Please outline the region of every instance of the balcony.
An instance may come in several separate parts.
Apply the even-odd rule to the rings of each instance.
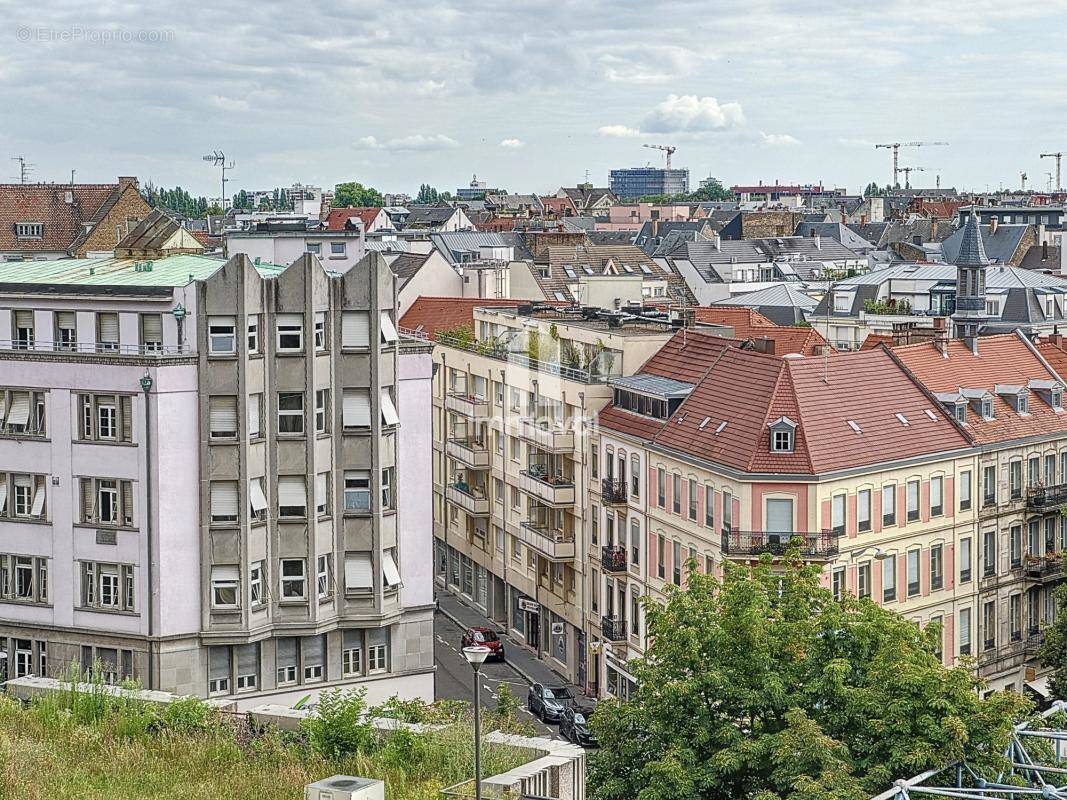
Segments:
[[[603,638],[609,642],[623,642],[627,640],[626,620],[613,616],[607,616],[601,618],[601,629]]]
[[[622,573],[627,571],[627,553],[625,548],[620,546],[604,546],[602,549],[602,569],[604,573]]]
[[[1038,655],[1045,641],[1045,635],[1044,631],[1038,631],[1029,635],[1025,640],[1023,649],[1028,658],[1033,658]]]
[[[450,392],[445,399],[445,405],[446,409],[469,419],[488,419],[490,415],[490,405],[488,400],[479,396],[456,392]]]
[[[461,508],[469,515],[479,517],[489,516],[490,510],[489,499],[482,490],[461,482],[447,484],[445,493],[447,501],[453,503]]]
[[[479,442],[469,439],[459,439],[449,438],[446,443],[446,452],[449,457],[472,469],[487,469],[490,465],[490,454],[487,442]]]
[[[616,481],[609,478],[602,479],[601,493],[603,504],[607,506],[624,505],[627,503],[627,487],[625,481]]]
[[[567,453],[574,451],[574,435],[573,431],[558,423],[540,422],[534,418],[524,417],[519,419],[515,429],[519,437],[545,451],[555,453]]]
[[[796,532],[732,531],[722,533],[721,548],[724,555],[731,557],[757,557],[764,554],[776,556],[784,555],[792,543],[798,545],[801,557],[807,559],[822,560],[834,557],[838,554],[838,535],[828,531],[818,532]]]
[[[1026,501],[1027,509],[1035,512],[1054,511],[1067,504],[1067,484],[1057,484],[1045,487],[1034,487],[1026,490]]]
[[[1033,556],[1027,556],[1024,562],[1025,575],[1028,579],[1041,582],[1054,580],[1058,580],[1063,575],[1063,558],[1061,554],[1053,552],[1047,554],[1043,557]]]
[[[533,521],[523,521],[520,525],[520,530],[522,541],[550,561],[568,562],[575,560],[575,545],[574,536],[562,530],[554,529]]]
[[[532,466],[531,469],[520,473],[520,489],[525,493],[548,505],[556,507],[563,506],[573,506],[575,502],[576,492],[574,483],[566,480],[561,476],[538,472]]]

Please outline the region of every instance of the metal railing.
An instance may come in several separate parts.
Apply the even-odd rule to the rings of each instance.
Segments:
[[[805,558],[820,559],[836,556],[839,552],[838,535],[829,531],[811,532],[730,531],[722,533],[721,546],[723,553],[728,556],[756,556],[767,554],[779,556],[785,554],[791,546],[797,546],[801,556]]]
[[[30,342],[18,339],[0,339],[0,350],[30,353],[42,353],[57,352],[77,354],[118,355],[134,355],[150,357],[157,357],[192,354],[194,351],[189,344],[177,345],[149,344],[133,345],[114,342],[83,342],[75,343],[40,341]]]
[[[608,478],[602,479],[601,494],[604,505],[617,505],[627,503],[627,486],[625,481],[619,481]]]
[[[601,618],[601,630],[604,639],[611,642],[625,641],[627,639],[626,626],[626,620],[615,616],[609,616]]]
[[[621,376],[621,370],[614,368],[614,363],[607,370],[595,369],[584,369],[555,362],[551,362],[534,359],[525,353],[513,352],[492,343],[476,341],[469,341],[442,334],[437,337],[437,343],[441,345],[469,351],[489,358],[525,368],[533,372],[554,376],[580,383],[591,384],[606,383],[610,378]],[[617,355],[613,354],[621,366],[621,352]]]
[[[609,546],[602,547],[602,568],[605,573],[614,573],[625,572],[627,569],[627,553],[625,548],[620,546]]]
[[[1037,511],[1050,510],[1067,504],[1067,482],[1048,486],[1027,488],[1026,493],[1026,504],[1029,509]]]
[[[1051,552],[1042,557],[1036,556],[1028,556],[1024,561],[1025,574],[1028,578],[1040,580],[1047,580],[1060,577],[1063,572],[1063,559],[1062,554]]]

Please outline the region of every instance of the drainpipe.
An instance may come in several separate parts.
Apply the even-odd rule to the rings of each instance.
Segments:
[[[154,381],[146,369],[145,375],[139,380],[144,393],[145,417],[145,466],[146,475],[145,510],[145,521],[144,526],[147,542],[147,601],[148,635],[147,647],[148,651],[148,668],[147,689],[152,690],[156,688],[153,646],[154,626],[154,583],[153,579],[154,553],[152,522],[153,513],[152,494],[152,455],[150,405],[150,391]]]

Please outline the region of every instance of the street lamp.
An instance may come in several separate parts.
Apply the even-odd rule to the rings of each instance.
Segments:
[[[171,311],[176,321],[177,327],[178,351],[181,352],[183,347],[183,324],[188,312],[180,302]]]
[[[462,649],[463,655],[471,666],[474,674],[474,727],[475,749],[475,800],[481,800],[481,747],[480,724],[480,696],[479,675],[480,669],[491,651],[487,646],[469,646]]]
[[[850,558],[854,559],[868,554],[873,555],[874,559],[882,561],[891,558],[891,554],[886,553],[882,548],[875,546],[866,546],[849,554]]]

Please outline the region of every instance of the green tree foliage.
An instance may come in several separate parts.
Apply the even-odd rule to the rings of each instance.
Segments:
[[[978,693],[981,682],[967,665],[946,669],[936,654],[942,632],[934,624],[922,630],[898,614],[850,597],[839,603],[820,585],[818,568],[800,563],[794,552],[777,572],[766,562],[752,568],[727,565],[722,581],[690,571],[687,589],[670,592],[666,605],[646,603],[650,646],[643,657],[629,663],[639,685],[630,702],[604,701],[592,719],[602,747],[591,761],[590,782],[593,800],[778,800],[860,800],[891,786],[893,780],[964,759],[984,767],[996,764],[1015,723],[1030,707],[1018,694],[996,693],[983,700]]]
[[[420,185],[418,193],[414,201],[419,204],[432,204],[438,202],[440,195],[436,188],[428,184],[424,183]]]
[[[1044,665],[1053,669],[1049,682],[1049,688],[1053,698],[1067,698],[1067,584],[1061,584],[1056,590],[1055,596],[1056,604],[1056,614],[1054,620],[1045,630],[1045,639],[1040,653],[1040,657]]]
[[[380,207],[385,203],[382,194],[377,190],[371,187],[365,187],[357,182],[344,182],[336,185],[332,204],[334,208],[355,207]]]
[[[706,202],[713,201],[729,201],[734,199],[733,193],[720,182],[716,179],[711,179],[706,185],[700,188],[689,196],[690,200]]]
[[[321,692],[313,714],[302,721],[302,728],[313,751],[326,758],[335,758],[369,751],[376,741],[376,732],[366,715],[365,690],[347,691],[338,688]]]
[[[206,215],[208,207],[208,201],[204,196],[194,197],[186,190],[179,186],[172,189],[167,189],[155,186],[152,182],[147,182],[141,191],[142,196],[149,205],[155,208],[160,208],[185,217],[198,218]]]

